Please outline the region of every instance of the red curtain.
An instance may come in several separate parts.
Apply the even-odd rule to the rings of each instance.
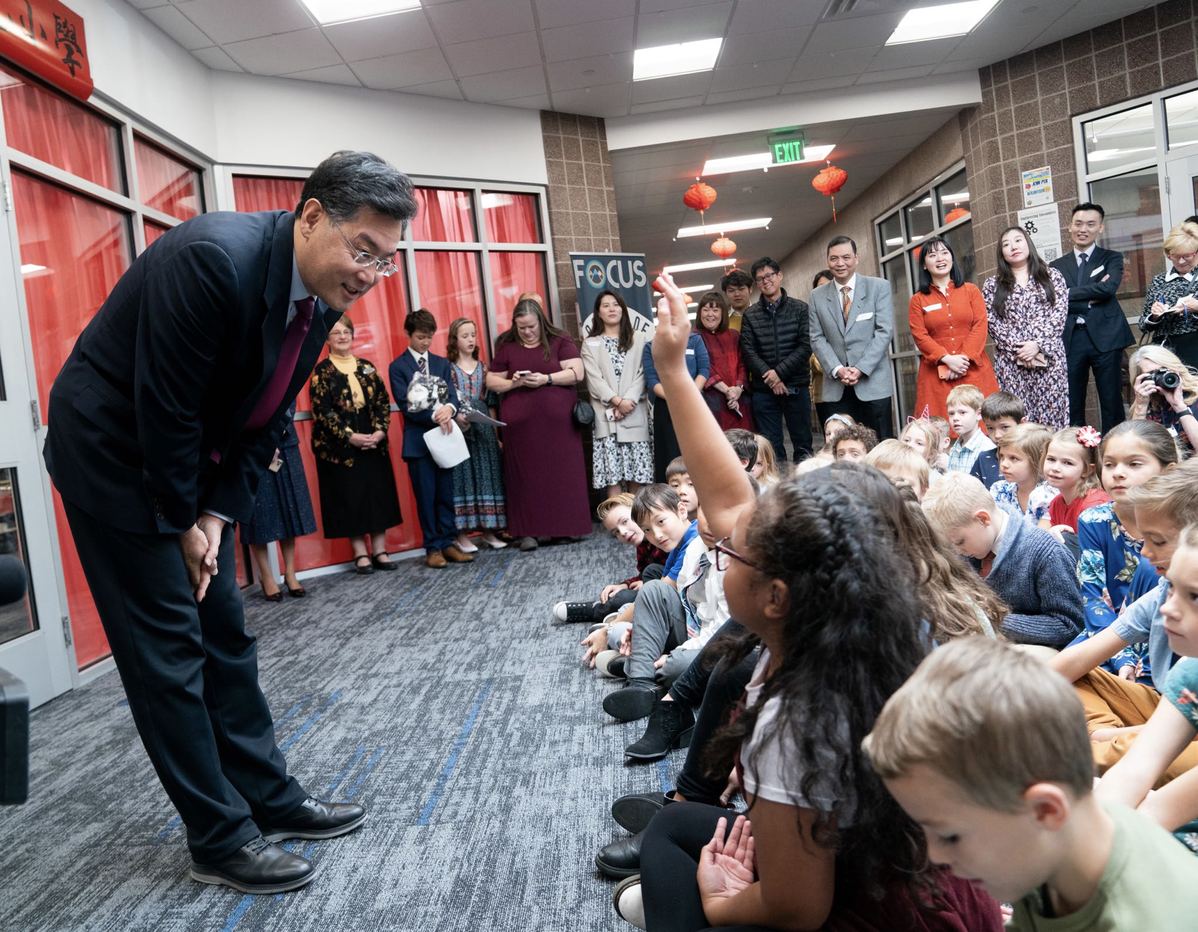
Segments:
[[[532,291],[548,299],[544,263],[544,254],[531,252],[504,252],[490,251],[489,256],[491,269],[492,303],[495,310],[497,334],[510,328],[512,315],[518,296],[525,292]]]
[[[236,210],[246,212],[274,210],[294,210],[298,204],[304,184],[304,179],[255,177],[249,176],[234,176],[233,182]]]
[[[89,199],[14,169],[12,173],[16,218],[37,385],[44,418],[50,387],[80,332],[92,318],[131,261],[132,251],[127,216]],[[85,580],[59,498],[55,492],[54,505],[66,593],[79,666],[84,667],[109,654],[109,649]]]
[[[201,211],[200,180],[199,172],[192,167],[140,138],[135,138],[135,160],[138,174],[139,194],[142,202],[160,211],[182,220],[197,216]]]
[[[490,242],[517,244],[534,244],[542,242],[539,232],[537,201],[536,195],[505,192],[483,192],[482,201],[488,236]]]
[[[146,248],[162,235],[167,232],[168,228],[149,220],[145,220],[143,225]]]
[[[449,326],[456,319],[465,317],[475,322],[479,335],[485,335],[487,331],[483,303],[478,252],[429,251],[419,250],[415,255],[416,273],[422,307],[430,311],[438,321],[438,330],[431,348],[433,352],[444,355]],[[480,343],[480,354],[488,358],[490,349],[483,339]]]
[[[116,126],[85,107],[42,86],[12,70],[0,66],[0,91],[3,95],[3,116],[8,145],[21,151],[109,189],[122,193],[126,192],[119,152],[119,132]]]
[[[418,205],[417,217],[412,221],[412,237],[417,242],[476,242],[471,191],[424,188],[415,188],[415,194]]]

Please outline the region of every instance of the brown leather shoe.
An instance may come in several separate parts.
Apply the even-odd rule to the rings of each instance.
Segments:
[[[472,562],[476,557],[472,554],[466,554],[455,545],[452,544],[442,550],[443,555],[446,560],[456,563],[465,563]]]
[[[440,569],[445,568],[448,564],[446,559],[440,551],[434,551],[427,554],[425,562],[428,567],[436,569]]]

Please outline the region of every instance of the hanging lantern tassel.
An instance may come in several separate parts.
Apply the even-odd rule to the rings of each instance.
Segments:
[[[835,202],[835,195],[845,184],[848,176],[846,171],[828,162],[812,181],[812,186],[823,195],[831,198],[832,202],[833,220],[835,224],[837,218]]]
[[[701,182],[696,182],[687,189],[682,198],[683,202],[687,207],[700,213],[701,222],[705,224],[704,212],[717,200],[717,192],[713,187]]]
[[[737,247],[735,242],[723,236],[721,236],[713,242],[710,248],[712,253],[722,259],[727,259],[735,253]]]

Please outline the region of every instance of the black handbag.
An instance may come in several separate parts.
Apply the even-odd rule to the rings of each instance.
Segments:
[[[574,423],[581,428],[593,426],[595,418],[593,406],[588,402],[580,399],[573,404],[572,415]]]

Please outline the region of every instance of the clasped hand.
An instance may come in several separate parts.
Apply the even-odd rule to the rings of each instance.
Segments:
[[[386,436],[384,432],[380,431],[376,431],[370,434],[352,433],[349,438],[349,443],[356,448],[366,450],[372,450],[377,448],[380,443]]]
[[[197,603],[203,600],[212,578],[218,573],[218,556],[221,537],[225,521],[213,515],[206,514],[199,517],[193,526],[179,535],[179,543],[190,583]]]

